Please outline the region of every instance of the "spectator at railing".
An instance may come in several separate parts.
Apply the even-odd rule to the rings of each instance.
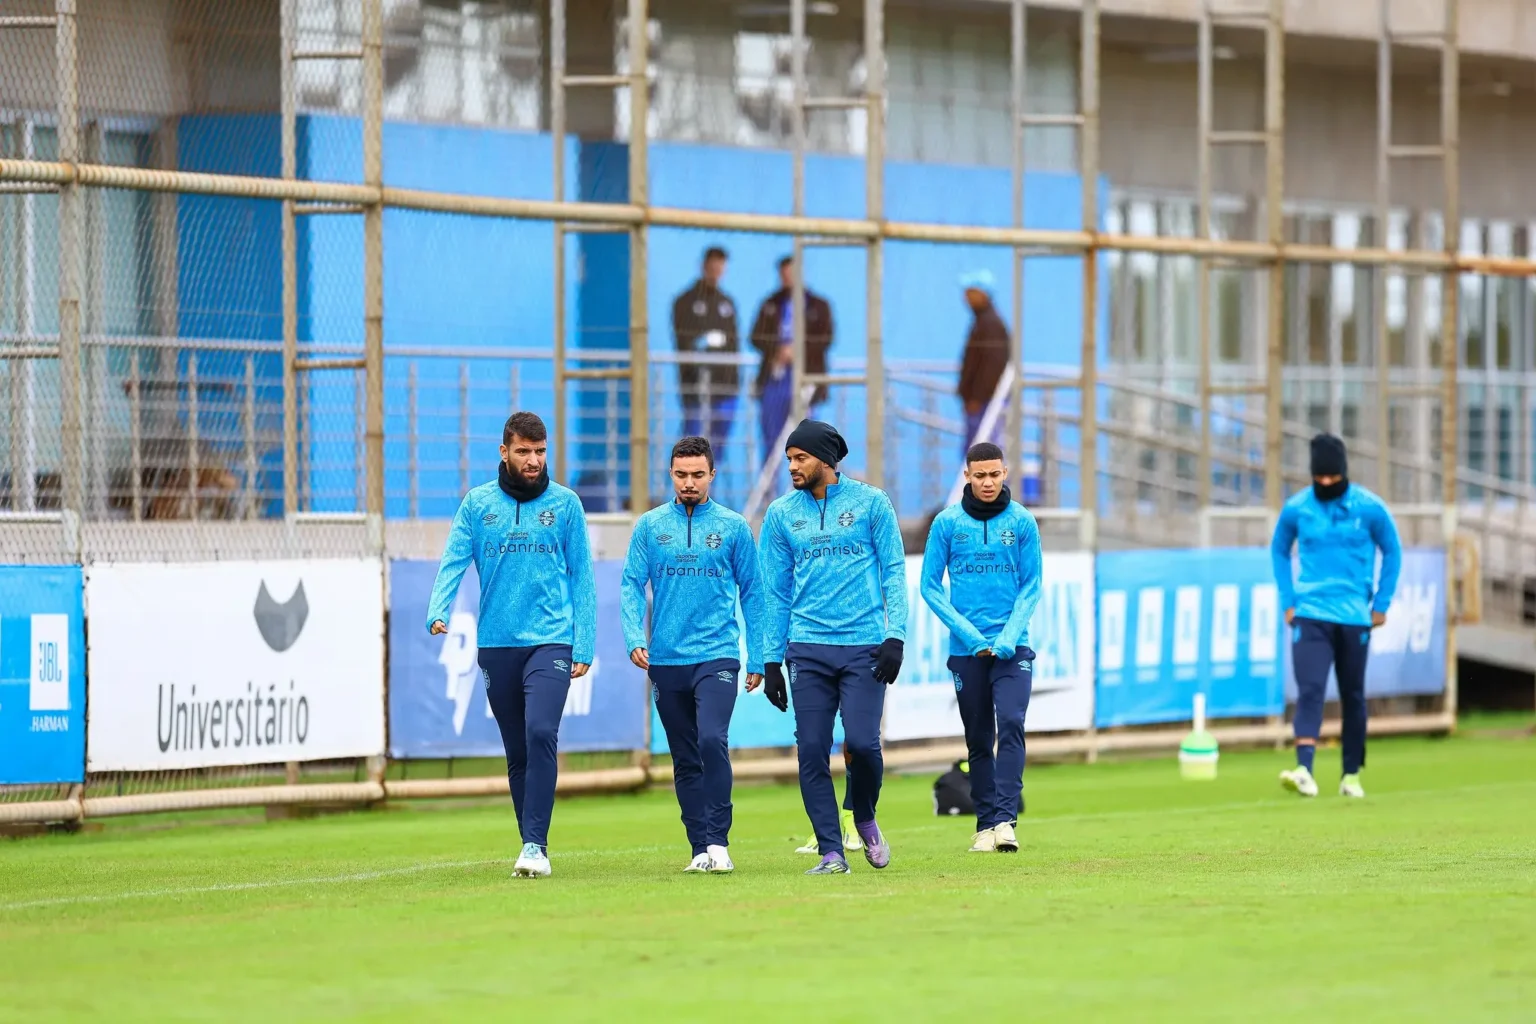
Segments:
[[[729,256],[723,248],[711,247],[705,251],[700,278],[673,300],[672,325],[678,353],[737,354],[739,350],[737,309],[731,296],[719,287]],[[718,457],[725,456],[737,406],[740,383],[739,368],[734,364],[689,362],[685,354],[677,369],[684,417],[683,435],[707,437]]]
[[[774,455],[779,447],[781,434],[794,405],[792,386],[793,343],[792,294],[795,273],[793,257],[783,257],[779,263],[781,288],[763,301],[755,319],[750,340],[762,356],[756,383],[756,392],[761,402],[761,423],[764,461]],[[829,302],[806,287],[804,291],[805,373],[824,375],[827,371],[827,352],[833,340],[834,325]],[[823,385],[816,388],[811,399],[811,415],[827,396],[827,387]]]
[[[996,441],[995,437],[976,437],[987,408],[1008,365],[1010,350],[1008,328],[993,306],[994,278],[990,271],[978,270],[962,275],[960,282],[966,303],[973,312],[973,321],[964,347],[958,389],[965,413],[965,434],[962,440],[962,451],[981,441]]]

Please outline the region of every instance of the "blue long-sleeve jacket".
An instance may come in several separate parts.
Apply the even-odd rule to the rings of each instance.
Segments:
[[[1396,589],[1401,566],[1401,547],[1394,519],[1379,497],[1353,482],[1342,497],[1330,502],[1319,501],[1310,487],[1290,497],[1281,511],[1270,548],[1282,609],[1294,609],[1297,617],[1349,625],[1370,625],[1372,611],[1386,613]],[[1293,580],[1292,546],[1299,551],[1299,576]],[[1377,551],[1382,555],[1379,582],[1376,571]]]
[[[551,481],[544,493],[531,502],[517,502],[493,481],[472,489],[463,500],[455,517],[428,607],[427,624],[448,619],[455,593],[471,561],[477,567],[481,588],[478,637],[480,647],[522,647],[569,642],[574,663],[591,664],[594,652],[597,612],[591,553],[584,510],[573,491]]]
[[[975,520],[957,504],[942,511],[934,520],[926,543],[921,580],[921,593],[926,603],[951,632],[950,654],[960,656],[973,655],[990,648],[999,658],[1010,659],[1018,648],[1029,645],[1028,627],[1041,594],[1042,551],[1038,526],[1032,514],[1015,501],[1005,511],[988,521]],[[946,570],[949,576],[948,593],[943,583]]]
[[[827,487],[825,500],[816,500],[809,491],[795,490],[773,501],[766,514],[760,540],[760,563],[766,601],[764,660],[770,663],[782,662],[787,644],[797,642],[849,646],[877,645],[887,638],[904,639],[907,616],[904,550],[897,519],[887,494],[878,489],[840,474],[838,482]]]
[[[652,665],[695,665],[714,660],[739,658],[741,636],[736,616],[738,599],[746,627],[748,673],[762,673],[763,594],[758,577],[757,550],[750,528],[743,516],[711,500],[694,508],[691,515],[685,506],[675,501],[648,511],[635,523],[621,583],[622,622],[627,652],[646,647]],[[648,582],[653,596],[650,637],[646,635],[646,587]]]

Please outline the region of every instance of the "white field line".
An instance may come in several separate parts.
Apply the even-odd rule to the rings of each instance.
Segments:
[[[145,899],[170,898],[202,894],[251,891],[292,887],[341,885],[448,870],[510,864],[513,858],[495,858],[478,860],[434,861],[396,868],[322,876],[131,891],[103,894],[66,896],[0,904],[0,912]],[[1253,809],[1283,805],[1285,800],[1265,799],[1168,808],[1056,815],[1028,818],[1019,823],[1021,830],[1039,830],[1052,824],[1140,817],[1193,814],[1214,811]],[[1397,790],[1370,797],[1370,801],[1409,796],[1452,795],[1483,790],[1536,787],[1536,780],[1513,781],[1411,790]],[[564,859],[667,851],[670,847],[648,846],[562,851],[556,855],[556,863]],[[941,822],[901,829],[897,835],[941,830],[951,827]],[[766,840],[756,840],[744,845],[766,845]]]

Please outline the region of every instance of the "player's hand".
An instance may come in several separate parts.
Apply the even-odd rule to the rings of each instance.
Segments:
[[[571,669],[571,678],[579,678],[585,675],[589,671],[590,665],[585,663],[573,663]]]
[[[979,658],[988,659],[993,658],[997,656],[996,651],[990,648],[986,648],[975,652],[974,656]]]
[[[1285,621],[1288,626],[1293,625],[1293,621],[1295,616],[1295,608],[1288,608],[1285,612]]]
[[[446,624],[441,620],[435,620],[430,627],[430,635],[439,635],[446,634],[448,630]]]
[[[769,663],[765,665],[764,686],[764,693],[770,703],[782,712],[787,712],[788,706],[788,694],[781,663]]]
[[[748,673],[746,681],[746,688],[747,692],[755,692],[757,688],[763,684],[764,676],[762,673]]]
[[[872,654],[875,664],[873,672],[875,679],[888,685],[894,683],[899,673],[902,664],[904,648],[903,641],[893,638],[887,638]]]
[[[1373,611],[1371,617],[1372,629],[1378,628],[1386,623],[1387,619],[1387,615],[1383,612]]]
[[[646,648],[635,648],[629,655],[631,661],[637,668],[648,671],[650,666],[648,652]]]

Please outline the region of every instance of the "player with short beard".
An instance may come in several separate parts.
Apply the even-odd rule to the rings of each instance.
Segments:
[[[622,626],[631,662],[648,673],[673,760],[674,787],[693,855],[684,872],[727,873],[735,869],[727,851],[732,820],[732,770],[729,755],[728,729],[737,696],[741,636],[736,617],[738,598],[746,628],[747,689],[752,692],[762,681],[762,593],[759,585],[756,546],[745,518],[709,498],[715,471],[712,447],[704,437],[683,437],[672,449],[670,472],[676,499],[641,516],[633,531],[622,579]],[[653,596],[649,639],[645,622],[647,583]]]
[[[787,438],[786,456],[794,490],[771,503],[762,528],[760,556],[766,591],[765,694],[783,712],[793,694],[801,790],[806,812],[813,824],[822,860],[808,875],[848,873],[829,761],[835,720],[841,711],[848,755],[847,790],[867,862],[879,869],[889,864],[891,850],[876,822],[876,808],[883,775],[880,730],[886,686],[894,682],[901,667],[907,614],[904,552],[898,522],[885,492],[839,473],[836,468],[848,452],[846,442],[830,424],[804,419]]]
[[[552,873],[546,847],[556,788],[558,732],[571,680],[586,674],[593,660],[597,615],[591,551],[583,508],[574,492],[548,480],[546,427],[535,413],[517,412],[505,423],[497,478],[468,492],[455,517],[428,607],[427,621],[432,635],[443,635],[461,579],[472,561],[479,574],[481,589],[478,629],[478,662],[485,675],[487,697],[502,737],[507,759],[509,784],[523,844],[513,870],[518,877],[546,877]]]

